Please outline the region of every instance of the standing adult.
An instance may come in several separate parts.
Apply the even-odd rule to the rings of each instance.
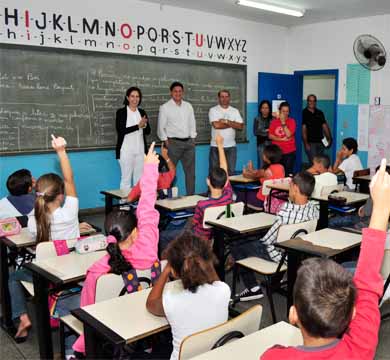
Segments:
[[[121,174],[120,189],[129,192],[130,188],[138,182],[142,174],[144,159],[144,155],[147,149],[146,136],[150,134],[151,130],[146,112],[139,107],[142,100],[142,94],[140,89],[136,87],[131,87],[127,90],[123,103],[125,106],[116,112],[116,129],[117,133],[116,156],[119,162],[121,170]]]
[[[278,117],[272,120],[270,124],[269,131],[269,138],[273,144],[278,145],[282,151],[282,163],[285,169],[285,174],[288,175],[293,173],[294,169],[296,153],[296,144],[295,139],[296,123],[294,119],[289,117],[290,107],[289,102],[282,102],[279,107]]]
[[[263,167],[262,154],[266,145],[272,144],[268,137],[269,126],[273,118],[271,110],[271,105],[270,101],[266,100],[261,100],[258,111],[258,116],[254,119],[253,132],[257,139],[258,163],[258,167],[259,169]]]
[[[194,194],[195,190],[195,139],[197,135],[196,130],[196,123],[193,108],[191,104],[183,100],[184,90],[184,86],[179,82],[174,82],[170,87],[171,99],[159,107],[159,112],[157,133],[159,138],[163,141],[168,149],[169,157],[176,167],[179,161],[181,161],[185,175],[186,189],[188,195]]]
[[[218,102],[219,104],[209,109],[209,120],[212,126],[211,135],[211,143],[209,157],[209,174],[213,168],[219,166],[218,148],[215,140],[217,131],[219,131],[224,140],[224,149],[228,165],[228,171],[229,175],[233,175],[236,165],[237,153],[235,137],[236,135],[236,130],[242,130],[244,126],[243,121],[238,109],[230,106],[231,96],[229,90],[222,90],[218,92]]]
[[[306,153],[309,160],[312,164],[314,156],[323,154],[325,147],[323,140],[325,136],[327,143],[327,147],[330,147],[332,143],[332,139],[331,132],[322,111],[317,108],[317,97],[313,94],[307,95],[307,106],[302,113],[302,135]]]

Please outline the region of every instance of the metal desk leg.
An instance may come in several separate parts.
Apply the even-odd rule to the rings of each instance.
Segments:
[[[300,264],[300,260],[299,255],[293,252],[288,252],[288,258],[287,279],[287,315],[288,317],[290,307],[293,305],[293,290],[297,275],[297,272]]]
[[[13,333],[15,329],[12,320],[12,312],[11,307],[9,290],[8,283],[9,275],[8,260],[7,251],[7,247],[4,242],[0,238],[0,258],[1,266],[0,264],[1,272],[0,278],[1,296],[1,306],[2,314],[1,325],[3,329],[10,333]]]
[[[225,249],[224,236],[224,232],[218,229],[214,229],[214,238],[213,249],[216,256],[218,260],[218,264],[216,266],[216,270],[219,277],[221,281],[225,281],[225,272],[224,255]]]
[[[326,200],[327,201],[320,200],[320,215],[317,227],[317,230],[320,230],[328,227],[328,201]]]
[[[52,339],[50,323],[50,317],[48,305],[49,283],[45,278],[34,272],[33,271],[34,298],[37,322],[38,342],[39,346],[40,358],[43,359],[53,359],[53,354]]]

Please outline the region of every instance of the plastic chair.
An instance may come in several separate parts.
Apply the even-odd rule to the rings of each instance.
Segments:
[[[244,204],[243,202],[239,202],[237,203],[232,203],[228,205],[209,207],[205,209],[203,221],[203,227],[206,229],[212,228],[212,226],[205,224],[209,221],[212,221],[227,217],[228,210],[228,206],[230,206],[230,213],[231,213],[230,217],[235,217],[242,216],[244,211]]]
[[[262,275],[265,277],[265,283],[266,295],[270,305],[273,322],[276,323],[276,318],[273,300],[273,290],[280,288],[284,273],[288,269],[285,264],[286,254],[284,253],[279,263],[273,261],[269,261],[258,257],[250,257],[236,261],[233,274],[233,295],[236,291],[236,285],[238,274],[239,266],[246,268]],[[310,221],[294,224],[282,225],[279,229],[276,242],[280,242],[295,238],[296,237],[301,234],[306,234],[316,231],[317,220],[312,220]],[[233,303],[233,306],[240,300],[236,299]]]
[[[223,345],[234,339],[240,338],[259,330],[262,313],[262,305],[256,305],[238,316],[220,325],[198,332],[187,337],[183,340],[180,346],[179,360],[184,360],[189,359]]]

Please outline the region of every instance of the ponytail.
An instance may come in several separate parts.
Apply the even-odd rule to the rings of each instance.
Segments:
[[[44,199],[44,196],[41,195],[36,198],[34,209],[34,211],[36,222],[37,231],[36,242],[39,243],[49,241],[51,236],[50,235],[51,230],[48,207]]]
[[[115,274],[119,275],[132,269],[133,269],[132,265],[128,262],[126,260],[122,253],[118,243],[109,243],[106,249],[110,257],[108,263],[111,268],[111,272]],[[111,235],[115,237],[117,241],[120,239],[120,234],[118,230],[114,228],[110,231],[109,235]]]
[[[197,287],[206,283],[211,283],[210,278],[211,270],[210,263],[206,262],[199,254],[195,253],[191,253],[185,257],[183,264],[182,271],[180,275],[183,284],[183,288],[189,290],[193,293],[196,293]]]
[[[34,208],[34,215],[36,220],[37,234],[36,239],[37,243],[48,241],[51,239],[51,228],[50,219],[51,215],[48,204],[49,204],[56,200],[58,196],[64,194],[64,183],[61,177],[54,173],[50,173],[41,176],[37,181],[36,186],[36,198]]]

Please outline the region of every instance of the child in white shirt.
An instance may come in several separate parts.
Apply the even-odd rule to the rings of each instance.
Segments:
[[[337,174],[338,173],[343,172],[346,178],[346,184],[349,189],[353,189],[353,173],[358,170],[362,170],[363,168],[360,159],[357,154],[358,148],[357,141],[353,138],[345,138],[343,142],[342,148],[337,152],[336,160],[333,166],[333,172]]]

